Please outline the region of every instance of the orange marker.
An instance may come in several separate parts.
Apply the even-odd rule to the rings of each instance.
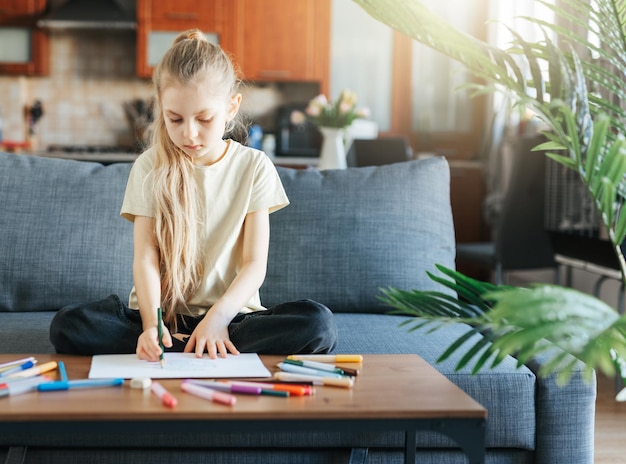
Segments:
[[[314,394],[314,389],[312,386],[304,385],[294,385],[275,383],[256,382],[238,381],[225,381],[233,385],[256,386],[265,389],[288,392],[290,395],[297,396],[303,396],[310,395]]]

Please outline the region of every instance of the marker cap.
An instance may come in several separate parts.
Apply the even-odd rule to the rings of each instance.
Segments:
[[[172,395],[171,394],[167,392],[163,394],[161,398],[162,404],[168,407],[172,408],[176,406],[177,404],[177,399]]]

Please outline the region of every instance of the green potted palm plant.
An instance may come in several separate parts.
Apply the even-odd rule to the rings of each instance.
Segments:
[[[524,18],[544,31],[540,41],[529,41],[511,29],[514,39],[509,49],[499,49],[458,30],[432,12],[419,0],[400,2],[393,0],[354,0],[375,18],[414,39],[462,63],[482,84],[471,84],[476,93],[504,91],[515,104],[531,109],[547,126],[546,141],[535,149],[577,173],[598,209],[621,268],[622,281],[626,282],[626,264],[620,247],[626,235],[626,213],[623,208],[626,195],[626,109],[626,0],[560,0],[556,2],[535,0],[553,11],[557,20],[548,22],[540,18]],[[414,328],[431,325],[434,329],[449,322],[465,322],[474,329],[454,342],[440,357],[444,359],[457,350],[465,350],[458,367],[470,364],[475,372],[486,366],[497,365],[507,355],[513,355],[522,363],[540,354],[551,357],[541,374],[551,374],[558,369],[561,382],[570,378],[576,359],[583,360],[590,374],[595,368],[609,375],[626,374],[622,359],[626,357],[626,319],[598,298],[565,287],[543,284],[523,288],[494,285],[472,279],[458,272],[439,266],[440,274],[431,274],[430,278],[456,291],[457,299],[440,292],[425,292],[392,288],[384,289],[381,299],[398,313],[416,316],[408,325]],[[562,27],[564,20],[584,27],[573,28]],[[597,39],[588,39],[587,30],[593,31]],[[476,342],[471,336],[476,333],[484,335]]]

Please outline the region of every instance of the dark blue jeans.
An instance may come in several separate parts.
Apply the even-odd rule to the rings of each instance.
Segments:
[[[336,348],[337,332],[332,312],[325,306],[310,299],[279,304],[264,311],[237,315],[229,325],[229,337],[239,351],[266,354],[327,353]],[[143,330],[139,311],[128,308],[116,294],[92,303],[67,306],[58,311],[50,325],[50,339],[58,353],[83,355],[135,353],[137,340]],[[179,316],[178,323],[179,332],[191,334],[202,318]],[[173,337],[173,346],[167,350],[182,352],[186,343]]]

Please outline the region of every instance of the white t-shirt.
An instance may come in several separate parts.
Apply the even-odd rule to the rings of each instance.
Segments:
[[[207,205],[205,224],[200,224],[203,250],[206,257],[205,274],[197,291],[187,304],[192,315],[197,316],[204,314],[225,292],[237,274],[243,251],[243,226],[246,214],[267,208],[270,213],[287,206],[289,202],[277,172],[271,160],[263,153],[230,140],[226,153],[219,161],[209,166],[195,166],[195,179],[198,184],[198,194],[204,197],[200,204]],[[154,198],[150,176],[157,150],[149,149],[137,158],[131,170],[120,215],[133,222],[135,216],[155,217],[153,205]],[[240,312],[250,312],[266,309],[261,305],[258,291]],[[134,286],[129,296],[129,308],[139,309]]]

